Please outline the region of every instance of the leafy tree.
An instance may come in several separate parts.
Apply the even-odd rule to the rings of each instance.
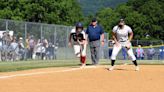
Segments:
[[[129,0],[77,0],[80,4],[82,8],[83,12],[85,16],[94,15],[100,10],[103,8],[114,8],[120,4],[123,3],[127,2]]]
[[[103,9],[97,13],[98,19],[100,23],[103,27],[106,32],[109,32],[109,36],[111,37],[111,30],[113,26],[117,24],[117,22],[119,19],[119,13],[115,13],[111,8],[107,8]]]
[[[38,22],[51,23],[67,25],[71,25],[78,21],[82,20],[83,18],[81,9],[79,5],[76,0],[1,0],[0,5],[0,18],[7,19],[17,20],[21,20],[33,22]]]
[[[134,37],[136,39],[147,39],[146,36],[147,35],[151,36],[148,38],[151,39],[160,39],[164,40],[164,3],[162,0],[130,0],[125,4],[120,5],[114,9],[105,8],[101,10],[97,13],[97,17],[98,17],[105,30],[110,33],[113,27],[117,24],[117,20],[120,18],[124,18],[126,22],[127,25],[131,26],[135,34]]]

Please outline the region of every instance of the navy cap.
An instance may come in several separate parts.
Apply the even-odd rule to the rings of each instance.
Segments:
[[[98,19],[94,18],[93,17],[92,22],[96,22],[97,20]]]

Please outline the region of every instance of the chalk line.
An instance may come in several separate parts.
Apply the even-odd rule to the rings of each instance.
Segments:
[[[79,70],[83,70],[80,68],[70,68],[72,69],[68,69],[56,71],[40,72],[28,73],[20,74],[8,75],[4,76],[0,76],[0,79],[4,79],[16,77],[21,77],[28,76],[39,75],[53,73],[66,72],[67,72]],[[92,66],[88,66],[83,69],[96,68],[98,67],[96,67]]]

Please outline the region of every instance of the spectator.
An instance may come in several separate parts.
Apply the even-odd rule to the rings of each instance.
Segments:
[[[49,47],[47,48],[46,53],[47,59],[53,60],[51,59],[56,59],[55,48],[55,46],[51,43],[49,43]]]
[[[28,33],[27,36],[25,40],[25,59],[30,58],[30,48],[29,43],[30,37]]]
[[[155,50],[152,46],[151,44],[150,47],[147,51],[147,58],[148,60],[152,60],[154,55],[155,55]]]
[[[47,39],[43,39],[42,42],[44,47],[47,48],[48,48],[48,44],[49,46],[48,41]]]
[[[33,57],[34,50],[35,44],[34,36],[32,35],[29,40],[29,51],[30,59],[34,58]]]
[[[164,46],[161,46],[159,50],[159,58],[160,60],[164,60]]]
[[[126,48],[122,48],[122,50],[123,60],[126,60],[127,59],[127,55]]]
[[[4,32],[2,37],[3,43],[3,45],[10,45],[10,44],[12,40],[10,35],[9,32]]]
[[[13,37],[12,41],[9,47],[10,48],[7,48],[9,52],[8,55],[9,58],[7,58],[13,61],[18,60],[19,51],[18,44],[16,41],[16,37]]]
[[[144,58],[144,51],[141,46],[142,45],[138,45],[138,48],[136,50],[136,58],[139,60],[143,60]]]
[[[35,45],[35,50],[34,57],[35,59],[35,53],[38,58],[40,56],[42,60],[45,60],[45,56],[46,50],[43,44],[43,41],[42,43],[40,39],[39,39],[36,46]]]
[[[23,42],[23,38],[21,37],[20,36],[18,44],[19,48],[20,60],[24,60],[25,56],[25,48]]]

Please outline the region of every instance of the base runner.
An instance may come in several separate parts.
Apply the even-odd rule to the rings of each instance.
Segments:
[[[82,23],[78,22],[77,24],[76,22],[76,26],[73,30],[72,28],[69,38],[69,45],[71,48],[73,44],[73,46],[76,57],[80,58],[81,66],[81,68],[84,68],[86,64],[86,47],[87,45],[85,32],[84,32]]]
[[[132,48],[131,41],[133,37],[133,32],[131,28],[129,26],[125,25],[125,23],[123,19],[120,19],[119,24],[113,28],[112,35],[114,42],[115,40],[115,45],[114,43],[111,59],[111,65],[112,67],[108,69],[111,71],[114,69],[114,65],[115,63],[116,57],[121,49],[122,48],[126,48],[126,50],[129,56],[131,57],[132,61],[134,64],[136,68],[134,69],[137,71],[139,71],[139,68],[137,63],[136,58],[133,52]]]

